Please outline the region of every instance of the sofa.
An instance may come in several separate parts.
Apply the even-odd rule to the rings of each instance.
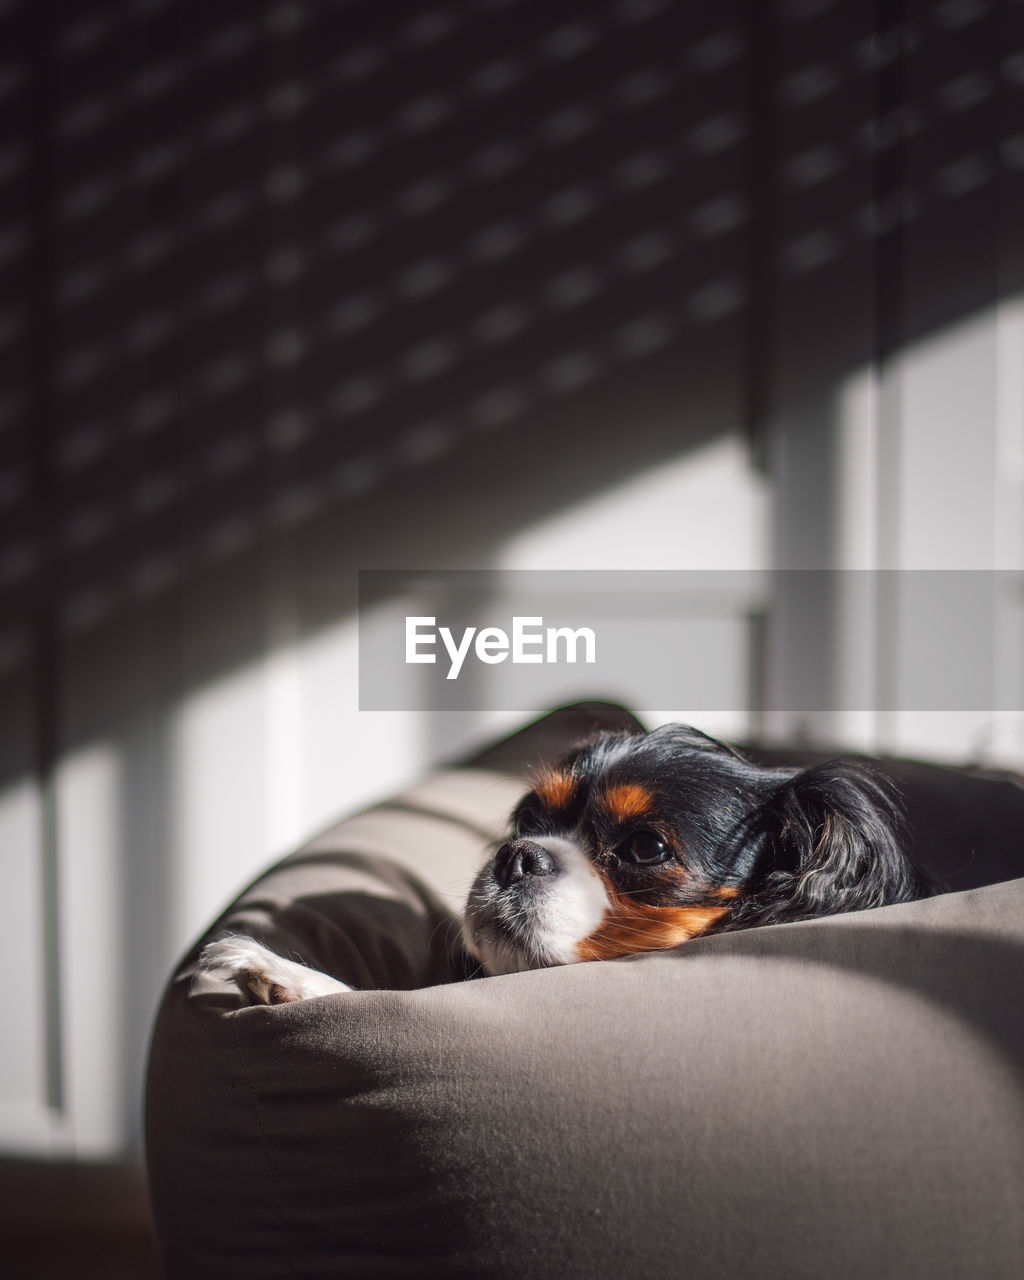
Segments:
[[[880,759],[904,790],[918,856],[943,883],[934,898],[838,917],[697,939],[671,951],[492,978],[467,978],[459,963],[457,911],[490,843],[499,838],[527,768],[595,730],[640,726],[626,709],[594,702],[561,710],[331,829],[260,875],[196,941],[170,980],[153,1029],[146,1097],[146,1146],[152,1205],[166,1273],[173,1280],[291,1277],[653,1278],[1021,1277],[1024,1270],[1024,789],[1016,776]],[[201,945],[225,929],[246,933],[351,983],[357,991],[277,1006],[243,1007],[238,991],[195,966]],[[806,762],[809,754],[749,744],[765,762]]]

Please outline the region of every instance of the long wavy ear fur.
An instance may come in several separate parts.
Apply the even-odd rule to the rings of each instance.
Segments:
[[[732,920],[733,927],[787,922],[913,900],[931,892],[928,884],[908,854],[901,804],[889,780],[854,761],[839,761],[811,766],[780,783],[752,815],[745,829],[744,840],[754,860],[749,869],[743,904]]]

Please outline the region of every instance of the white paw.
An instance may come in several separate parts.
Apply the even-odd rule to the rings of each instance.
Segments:
[[[208,944],[202,949],[199,961],[201,970],[225,972],[255,1003],[278,1004],[354,989],[343,982],[299,963],[283,958],[251,938],[239,935],[232,935]]]

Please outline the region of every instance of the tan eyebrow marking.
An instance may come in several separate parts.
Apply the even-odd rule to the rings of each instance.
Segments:
[[[653,807],[653,798],[646,788],[637,783],[612,785],[601,794],[600,802],[611,818],[616,822],[623,823],[648,811]]]
[[[549,808],[556,810],[566,807],[572,797],[576,783],[572,775],[549,766],[544,766],[533,772],[530,779],[534,793]]]

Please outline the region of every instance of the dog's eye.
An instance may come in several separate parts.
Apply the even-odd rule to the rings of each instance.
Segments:
[[[655,865],[669,860],[671,853],[664,840],[655,832],[648,830],[642,830],[631,834],[616,850],[617,856],[622,860],[640,865]]]

